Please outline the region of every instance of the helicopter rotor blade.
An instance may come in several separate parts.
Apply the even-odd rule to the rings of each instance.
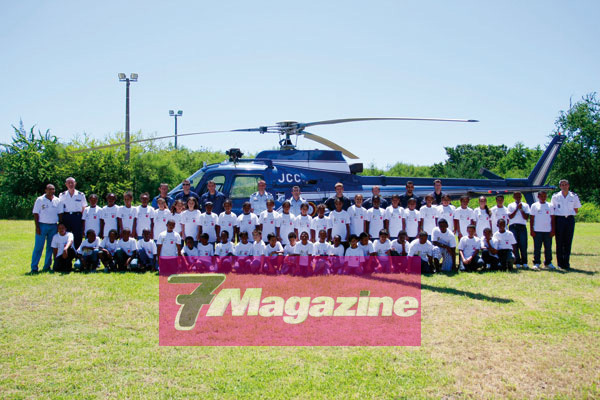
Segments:
[[[348,150],[325,138],[308,132],[303,131],[303,132],[299,133],[308,139],[309,139],[324,145],[334,150],[340,151],[346,156],[351,159],[358,159],[359,157],[355,155]]]
[[[121,142],[112,144],[93,147],[88,148],[84,149],[80,149],[72,151],[71,153],[79,153],[110,148],[119,146],[123,146],[127,144],[127,142]],[[216,131],[209,131],[188,133],[178,134],[177,137],[207,134],[218,133],[235,132],[231,130],[218,130]],[[150,138],[135,140],[129,142],[129,144],[139,143],[144,142],[157,140],[171,138],[176,136],[174,135],[169,135],[165,136],[162,136]]]
[[[464,119],[431,118],[407,117],[368,117],[364,118],[352,118],[338,119],[318,121],[306,123],[299,123],[298,125],[300,129],[311,126],[320,125],[325,125],[352,122],[368,121],[389,120],[416,121],[423,121],[446,122],[479,122],[478,120]]]

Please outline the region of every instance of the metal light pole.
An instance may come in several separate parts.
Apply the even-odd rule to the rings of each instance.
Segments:
[[[129,161],[130,157],[130,123],[129,118],[130,114],[129,109],[130,109],[129,104],[129,92],[130,82],[136,82],[138,79],[138,73],[131,73],[129,78],[126,77],[126,74],[120,72],[118,75],[120,82],[126,82],[126,109],[125,132],[125,137],[126,145],[125,143],[126,153],[126,161]]]
[[[173,117],[174,117],[175,123],[174,145],[174,146],[176,150],[178,145],[177,142],[177,118],[182,116],[183,111],[182,110],[178,110],[176,114],[174,111],[175,110],[169,110],[169,115]]]

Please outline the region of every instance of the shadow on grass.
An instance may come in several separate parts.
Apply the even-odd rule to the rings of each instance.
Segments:
[[[389,278],[379,275],[363,275],[362,278],[367,279],[391,283],[396,283],[404,285],[416,286],[420,286],[421,290],[427,290],[433,292],[467,297],[474,300],[486,301],[504,304],[513,303],[514,300],[507,298],[503,298],[485,295],[480,293],[476,293],[458,289],[444,287],[440,287],[428,284],[420,283],[420,285],[417,283],[407,282]],[[431,276],[430,274],[425,276]]]
[[[575,268],[571,268],[567,269],[549,269],[551,270],[546,269],[542,270],[542,271],[554,273],[565,274],[572,273],[576,273],[588,275],[595,275],[599,272],[593,271],[583,270]]]

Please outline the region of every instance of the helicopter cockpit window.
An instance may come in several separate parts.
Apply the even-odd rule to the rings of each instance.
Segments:
[[[257,191],[257,185],[259,180],[263,179],[262,176],[236,176],[231,188],[230,195],[231,198],[249,198],[251,194]]]

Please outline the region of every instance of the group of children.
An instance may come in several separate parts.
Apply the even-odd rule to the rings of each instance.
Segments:
[[[422,272],[488,269],[512,269],[513,265],[526,267],[526,250],[512,232],[506,229],[509,223],[519,224],[531,214],[532,232],[553,231],[552,209],[545,202],[546,192],[539,192],[539,201],[530,208],[521,201],[521,193],[515,193],[515,202],[505,208],[503,195],[496,196],[496,207],[488,208],[486,198],[482,196],[476,209],[468,208],[469,196],[462,196],[458,209],[454,207],[449,196],[444,196],[440,206],[433,205],[433,195],[426,196],[424,205],[418,210],[416,199],[409,199],[406,209],[400,206],[400,196],[392,195],[390,207],[380,208],[381,199],[376,195],[372,200],[373,208],[362,208],[363,198],[361,194],[355,196],[353,205],[344,211],[341,199],[335,201],[336,209],[327,215],[324,204],[318,206],[314,217],[308,216],[309,204],[302,204],[300,216],[292,214],[290,201],[285,201],[280,212],[274,210],[274,200],[268,200],[266,210],[257,215],[251,212],[251,203],[245,202],[240,215],[233,213],[231,200],[224,201],[224,211],[218,215],[212,212],[212,203],[206,203],[204,212],[200,211],[197,199],[190,197],[185,204],[177,199],[169,210],[164,200],[159,198],[157,210],[149,205],[149,196],[146,192],[140,196],[141,205],[133,208],[131,192],[124,194],[124,206],[117,206],[115,194],[108,194],[106,207],[97,207],[98,197],[92,194],[81,218],[86,237],[77,250],[73,248],[73,236],[61,224],[52,244],[59,269],[70,269],[71,260],[76,259],[76,268],[92,270],[103,264],[106,270],[157,269],[160,258],[181,256],[186,269],[197,271],[308,275],[319,274],[357,274],[400,272],[404,267],[396,256],[420,256]]]

